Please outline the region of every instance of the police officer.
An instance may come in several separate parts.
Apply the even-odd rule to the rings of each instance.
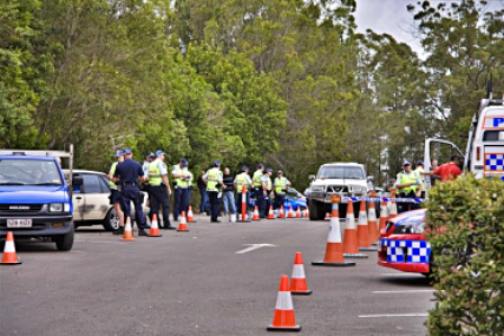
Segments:
[[[288,189],[291,184],[289,180],[285,177],[283,171],[278,169],[277,176],[274,180],[274,191],[275,197],[274,208],[276,209],[280,209],[283,205],[285,200],[285,196]]]
[[[411,165],[409,161],[405,160],[403,164],[403,171],[398,174],[394,186],[398,189],[399,193],[399,197],[404,198],[416,198],[416,192],[421,184],[418,174],[413,171]],[[417,208],[416,204],[411,204],[399,203],[399,207],[398,211],[402,212],[415,209]]]
[[[263,172],[261,179],[261,191],[259,195],[259,209],[261,218],[266,218],[268,210],[271,204],[272,181],[271,182],[272,169],[267,167]]]
[[[249,168],[245,165],[241,167],[240,174],[236,175],[234,180],[235,192],[236,192],[235,196],[237,212],[240,214],[242,213],[242,192],[244,186],[246,189],[246,212],[248,213],[249,196],[251,187],[252,185],[252,181],[249,175]]]
[[[114,181],[114,177],[118,163],[122,162],[124,159],[122,150],[117,150],[115,154],[116,161],[112,163],[111,167],[110,167],[108,175],[108,184],[111,191],[110,197],[110,204],[112,204],[114,208],[115,212],[119,219],[119,226],[118,230],[114,231],[114,234],[122,234],[124,231],[124,221],[125,223],[123,208],[124,208],[123,203],[122,197],[117,185]]]
[[[209,198],[211,214],[211,222],[217,223],[221,222],[218,219],[220,208],[219,196],[223,183],[223,174],[220,168],[221,164],[218,160],[213,163],[212,168],[209,169],[203,177],[204,180],[207,184],[207,191]]]
[[[262,191],[262,186],[261,179],[263,174],[264,166],[262,163],[258,163],[260,164],[257,164],[256,169],[253,174],[252,177],[252,190],[251,195],[255,200],[255,204],[259,207],[260,207],[260,203]]]
[[[149,164],[148,175],[149,195],[151,211],[150,214],[152,220],[153,213],[159,216],[160,207],[162,208],[163,220],[163,226],[160,228],[167,229],[176,229],[170,225],[169,216],[169,196],[172,194],[169,182],[167,168],[164,162],[165,154],[161,149],[155,152],[156,159]]]
[[[188,160],[182,158],[177,166],[175,164],[172,174],[174,178],[175,182],[175,190],[174,213],[174,220],[178,220],[178,217],[182,211],[185,211],[187,215],[188,208],[190,201],[192,189],[193,175],[188,168]]]
[[[114,175],[118,180],[121,187],[121,195],[124,201],[125,218],[130,217],[132,220],[131,211],[131,202],[133,202],[135,209],[135,217],[137,220],[138,232],[139,236],[147,236],[145,229],[146,225],[145,218],[142,207],[142,195],[139,186],[139,182],[143,179],[144,173],[140,164],[132,159],[134,155],[129,147],[123,150],[125,160],[118,164]]]

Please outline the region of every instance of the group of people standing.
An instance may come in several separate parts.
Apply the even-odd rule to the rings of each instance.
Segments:
[[[174,199],[173,218],[176,222],[182,212],[187,213],[192,197],[193,175],[188,168],[189,161],[183,158],[171,169],[171,176],[173,180],[173,191],[171,186],[168,168],[165,162],[165,153],[161,150],[147,154],[142,166],[133,159],[133,151],[129,148],[115,152],[116,161],[112,164],[108,175],[111,192],[110,200],[119,219],[119,229],[115,233],[122,234],[126,218],[131,217],[131,202],[135,208],[135,216],[140,236],[145,235],[146,219],[143,209],[143,190],[149,194],[149,219],[162,213],[162,222],[159,229],[174,230],[169,218],[170,200],[172,194]],[[219,222],[222,204],[225,213],[232,218],[237,215],[237,209],[241,209],[242,197],[242,191],[245,191],[247,210],[250,203],[250,198],[254,198],[259,210],[261,218],[266,218],[269,207],[274,206],[276,210],[282,207],[290,182],[280,169],[276,177],[272,182],[272,168],[265,168],[263,164],[258,164],[256,170],[250,178],[248,166],[242,166],[239,174],[234,177],[228,167],[221,171],[221,161],[214,161],[212,165],[207,171],[203,171],[198,181],[201,198],[200,213],[207,212],[210,216],[212,222]]]
[[[148,154],[142,165],[135,161],[131,149],[127,148],[123,150],[118,150],[115,155],[116,161],[112,164],[108,175],[111,192],[110,200],[119,219],[119,229],[115,233],[122,234],[126,218],[131,217],[131,202],[135,208],[135,216],[140,236],[147,235],[145,231],[146,225],[146,218],[143,212],[143,190],[149,194],[149,217],[152,221],[155,214],[159,218],[159,212],[162,212],[162,224],[159,229],[172,230],[176,228],[171,225],[169,217],[170,203],[170,198],[173,193],[174,199],[173,219],[177,221],[180,213],[187,212],[191,199],[193,175],[188,169],[188,161],[183,158],[172,170],[174,193],[171,187],[167,166],[165,162],[165,153],[161,150]]]

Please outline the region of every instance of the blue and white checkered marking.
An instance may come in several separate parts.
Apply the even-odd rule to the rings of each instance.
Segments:
[[[491,171],[504,171],[504,154],[486,154],[485,161],[486,170]]]
[[[387,247],[387,262],[398,262],[421,263],[428,263],[430,259],[431,247],[429,242],[421,240],[402,240],[380,239],[380,246]]]

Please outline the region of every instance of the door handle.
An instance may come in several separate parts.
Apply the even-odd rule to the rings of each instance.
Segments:
[[[77,196],[76,198],[77,200],[81,200],[83,198],[81,196]]]

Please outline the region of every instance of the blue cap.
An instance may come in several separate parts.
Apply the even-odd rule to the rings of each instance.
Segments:
[[[165,154],[164,151],[160,150],[157,150],[155,153],[156,157],[160,157],[160,156]]]
[[[154,152],[150,152],[147,156],[150,158],[152,158],[156,157],[156,156]]]
[[[117,158],[118,158],[124,155],[124,154],[123,150],[118,150],[116,151],[114,156]]]
[[[123,155],[133,154],[132,153],[132,152],[131,148],[128,147],[128,148],[123,149]]]
[[[408,160],[404,160],[403,162],[403,166],[411,165],[411,164]]]
[[[183,157],[180,161],[180,163],[183,167],[187,167],[188,165],[188,160],[184,158]]]
[[[221,165],[221,161],[220,160],[215,160],[213,163],[215,167],[216,165],[216,167]]]

